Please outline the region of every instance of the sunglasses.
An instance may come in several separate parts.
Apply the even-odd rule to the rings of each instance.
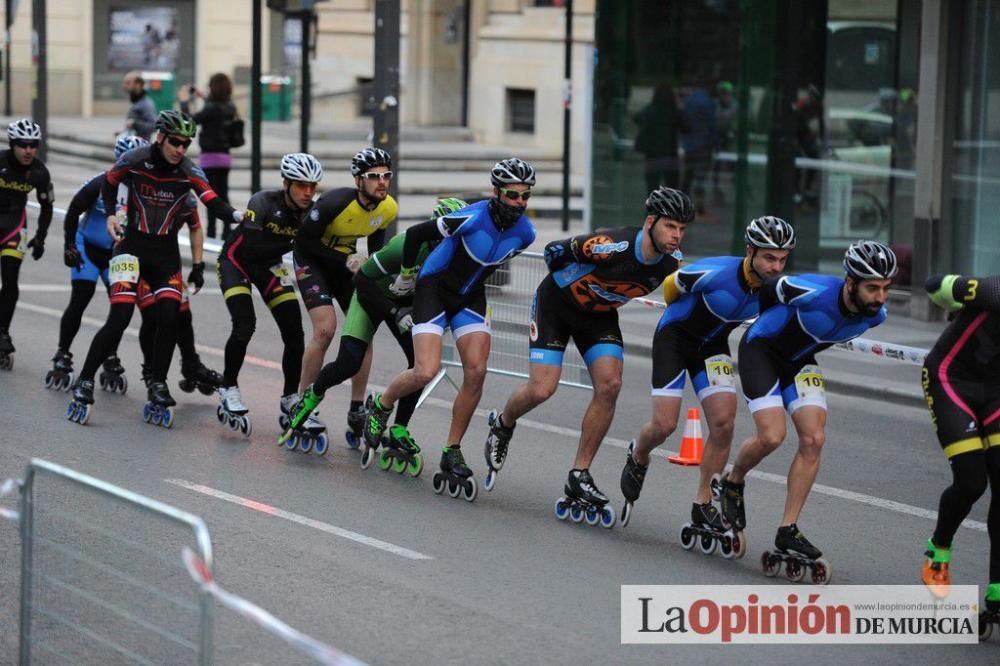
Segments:
[[[514,201],[522,200],[527,202],[531,196],[531,191],[520,191],[509,189],[504,189],[500,188],[499,191],[502,195]]]
[[[38,140],[17,140],[13,142],[14,146],[21,148],[38,148],[40,143]]]
[[[183,139],[172,136],[168,136],[166,140],[171,145],[178,148],[182,147],[186,149],[191,145],[192,141],[191,139]]]
[[[380,181],[385,180],[387,181],[391,179],[393,175],[393,171],[387,171],[385,172],[367,172],[361,175],[365,178],[370,181]]]

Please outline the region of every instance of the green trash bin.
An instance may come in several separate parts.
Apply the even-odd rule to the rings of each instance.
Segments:
[[[158,112],[174,108],[176,97],[176,86],[173,73],[160,71],[143,71],[142,75],[145,81],[145,89],[152,100]]]
[[[260,78],[262,102],[262,108],[261,119],[267,121],[281,121],[286,122],[292,120],[293,84],[292,77],[265,75]]]

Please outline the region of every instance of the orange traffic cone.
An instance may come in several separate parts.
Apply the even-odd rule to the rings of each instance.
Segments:
[[[699,466],[702,460],[704,444],[701,431],[701,424],[699,408],[693,407],[688,409],[688,414],[680,449],[679,455],[667,458],[672,463],[687,466]]]

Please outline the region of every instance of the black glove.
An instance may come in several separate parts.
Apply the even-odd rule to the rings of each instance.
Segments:
[[[27,247],[32,250],[32,258],[37,261],[44,255],[44,237],[43,237],[37,235],[27,243]]]
[[[64,246],[64,263],[67,267],[80,269],[83,265],[82,256],[79,250],[75,244],[68,244]]]
[[[193,284],[199,291],[204,285],[204,278],[205,262],[199,262],[193,264],[187,280],[187,282]]]

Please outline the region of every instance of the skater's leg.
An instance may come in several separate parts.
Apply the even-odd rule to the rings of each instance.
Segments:
[[[526,414],[547,400],[556,392],[561,374],[561,365],[540,363],[531,363],[529,367],[529,381],[517,387],[508,399],[503,408],[501,414],[502,425],[509,427],[514,427],[518,419]]]
[[[83,314],[96,291],[96,282],[87,280],[72,280],[71,285],[71,296],[70,301],[60,321],[60,330],[58,348],[69,350],[81,324]]]
[[[943,548],[951,547],[954,536],[962,522],[968,515],[976,501],[984,494],[989,483],[993,484],[993,497],[1000,495],[997,491],[1000,480],[1000,470],[988,470],[989,460],[994,467],[1000,467],[1000,448],[994,447],[989,458],[981,449],[955,455],[949,460],[953,478],[951,485],[944,490],[940,499],[937,523],[933,536],[934,545]],[[994,515],[994,506],[997,500],[991,500],[990,515]],[[995,537],[990,529],[991,543]]]
[[[198,357],[195,345],[195,336],[193,326],[193,317],[190,308],[189,302],[185,301],[181,303],[178,313],[176,333],[177,339],[177,346],[181,359],[182,363],[192,363],[197,361]]]
[[[708,424],[708,436],[704,449],[700,470],[699,486],[695,499],[696,503],[703,504],[712,500],[711,481],[713,476],[722,472],[729,458],[737,408],[737,398],[735,393],[721,392],[707,396],[702,402]]]
[[[650,421],[643,425],[636,439],[636,444],[633,454],[634,461],[641,465],[648,465],[652,450],[658,447],[676,430],[683,398],[671,396],[654,396],[652,400],[652,415]]]
[[[300,308],[297,300],[286,300],[271,307],[271,313],[279,329],[283,344],[282,367],[284,380],[283,395],[287,395],[295,392],[302,373],[303,356],[305,345]]]
[[[302,370],[299,386],[300,390],[304,390],[306,386],[314,382],[323,364],[324,357],[335,334],[337,326],[337,316],[333,305],[322,305],[309,310],[313,333],[309,342],[306,346],[302,361]]]
[[[325,365],[321,370],[313,386],[314,392],[318,395],[324,395],[329,389],[342,383],[355,375],[361,367],[368,347],[363,341],[345,334],[341,339],[337,357],[334,361]]]
[[[225,300],[226,305],[231,317],[232,327],[231,332],[225,347],[224,386],[229,387],[237,386],[238,376],[246,355],[247,348],[255,330],[256,318],[251,297],[249,293],[230,294]]]
[[[731,472],[728,477],[731,482],[739,484],[744,482],[746,474],[756,466],[762,460],[781,445],[786,435],[786,413],[784,407],[768,407],[757,411],[753,413],[756,432],[754,436],[744,441],[738,452]]]
[[[107,320],[103,327],[96,334],[91,344],[83,367],[80,373],[80,378],[93,382],[97,370],[113,350],[117,348],[122,336],[130,321],[135,308],[134,302],[120,302],[111,304]]]
[[[0,255],[0,331],[8,331],[10,326],[19,296],[18,280],[22,262],[22,257],[16,255],[19,253],[9,254]]]
[[[422,390],[416,390],[400,399],[395,415],[395,424],[407,426],[414,412]],[[401,333],[391,324],[387,327],[396,339],[407,360],[407,368],[413,369],[415,361],[413,343],[413,339],[409,332]]]
[[[440,369],[441,363],[442,338],[440,334],[429,332],[413,335],[414,353],[415,359],[413,368],[404,371],[395,377],[380,398],[381,406],[390,410],[394,405],[395,401],[416,390],[420,390],[434,379]]]
[[[799,408],[791,415],[799,438],[799,446],[791,464],[788,475],[785,509],[781,525],[785,526],[797,523],[800,513],[818,473],[821,460],[821,453],[825,440],[826,409],[818,406],[809,405]]]
[[[154,353],[152,371],[153,381],[165,382],[172,359],[177,340],[177,322],[180,303],[176,298],[158,298],[154,307],[156,312],[157,327],[154,345]]]
[[[463,369],[463,381],[453,405],[451,425],[447,441],[450,446],[459,445],[467,429],[472,416],[481,399],[491,341],[490,333],[477,331],[458,336],[456,343]]]
[[[610,426],[615,411],[617,398],[621,388],[623,363],[621,358],[609,355],[596,358],[588,365],[593,387],[593,395],[584,416],[581,431],[581,435],[574,463],[574,469],[589,469],[602,441]]]
[[[991,490],[991,497],[987,520],[988,532],[990,543],[989,578],[990,582],[1000,582],[1000,445],[995,444],[986,451],[986,464]]]

